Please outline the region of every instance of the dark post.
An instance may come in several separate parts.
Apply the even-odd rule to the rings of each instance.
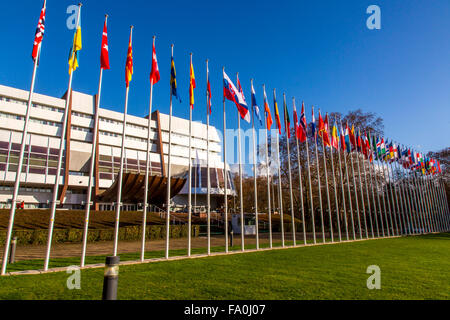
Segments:
[[[17,237],[14,237],[11,242],[10,254],[9,259],[9,263],[11,264],[15,263],[15,255],[17,243]]]
[[[106,258],[106,262],[105,266],[104,279],[103,289],[102,300],[117,300],[117,292],[118,284],[119,268],[120,256],[111,256]]]

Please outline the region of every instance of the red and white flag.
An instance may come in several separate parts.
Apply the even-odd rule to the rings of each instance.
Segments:
[[[106,20],[105,20],[102,38],[101,55],[101,59],[100,57],[101,63],[101,68],[105,70],[109,70],[110,69],[109,56],[108,38],[107,29],[107,25]]]
[[[152,62],[152,67],[150,76],[150,80],[152,84],[156,84],[160,79],[159,67],[158,66],[156,51],[155,47],[155,43],[153,42]]]
[[[44,4],[41,10],[39,21],[36,30],[34,43],[32,53],[32,58],[35,62],[38,57],[38,50],[41,43],[42,42],[45,30],[45,21],[46,5],[46,1],[44,1]]]

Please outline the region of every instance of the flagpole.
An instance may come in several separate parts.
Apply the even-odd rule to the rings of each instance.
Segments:
[[[208,235],[208,255],[212,254],[211,253],[211,205],[210,198],[211,186],[210,175],[211,177],[210,168],[210,146],[209,142],[210,138],[209,139],[210,119],[210,112],[208,87],[209,79],[209,62],[207,58],[206,63],[206,68],[207,80],[206,87],[207,85],[206,94],[207,116],[207,203]]]
[[[256,151],[256,142],[255,121],[255,116],[256,110],[254,110],[254,107],[252,102],[252,123],[253,145],[253,155],[254,177],[254,199],[256,226],[256,249],[259,250],[259,222],[258,218],[257,193],[257,171],[256,164],[257,166]],[[253,79],[251,79],[251,87],[253,91]]]
[[[225,221],[224,225],[225,229],[225,252],[227,253],[229,252],[228,233],[228,210],[227,195],[228,181],[227,177],[226,154],[226,120],[225,95],[223,95],[223,144],[224,174],[224,215]],[[225,68],[223,66],[223,84],[225,80],[224,77],[225,72]]]
[[[414,227],[415,229],[412,211],[412,207],[410,199],[410,194],[407,193],[410,191],[410,188],[406,169],[403,166],[404,178],[404,191],[405,195],[404,196],[406,200],[408,205],[409,215],[409,228],[410,234],[414,234]]]
[[[415,176],[414,172],[411,167],[410,172],[410,179],[412,187],[413,203],[415,207],[416,215],[418,223],[419,228],[422,229],[417,233],[423,234],[424,226],[423,216],[420,214],[420,210],[418,202],[418,192],[417,187],[415,181]],[[412,154],[415,159],[413,150],[413,154]]]
[[[347,190],[349,202],[351,217],[352,230],[353,236],[353,240],[356,240],[356,235],[354,221],[353,208],[351,195],[350,184],[349,172],[347,162],[346,156],[345,158],[346,152],[350,157],[350,152],[349,154],[346,150],[343,152],[345,168],[346,173],[347,185]],[[340,125],[342,129],[342,119],[340,119]],[[349,146],[349,147],[351,151],[351,146]],[[348,129],[348,124],[347,127]]]
[[[428,230],[429,225],[427,220],[426,211],[424,207],[424,204],[420,187],[417,181],[417,179],[416,172],[413,173],[413,179],[415,188],[417,195],[416,199],[417,197],[418,206],[420,213],[422,221],[423,229],[422,233],[425,234]]]
[[[366,155],[363,151],[363,156],[361,157],[357,156],[359,160],[358,165],[361,161],[361,165],[358,169],[359,171],[361,166],[362,170],[364,178],[364,183],[366,191],[367,203],[368,209],[367,214],[365,213],[364,216],[365,220],[366,236],[367,240],[369,238],[368,234],[367,217],[368,214],[369,218],[369,220],[372,237],[373,239],[374,237],[374,233],[372,221],[370,199],[368,191],[367,177],[366,173],[365,160]],[[360,129],[358,129],[361,140],[365,147],[361,146],[364,150],[365,148],[367,151],[367,147],[363,141],[363,140],[367,140],[361,138],[361,133]],[[361,190],[362,199],[364,199],[364,196],[362,184],[361,182]],[[361,175],[360,177],[360,182],[361,180]],[[369,143],[369,147],[370,149],[370,145]]]
[[[22,136],[21,148],[20,153],[18,165],[16,173],[16,177],[10,212],[10,216],[4,250],[3,255],[1,275],[5,275],[8,261],[10,247],[13,227],[14,223],[17,199],[19,193],[21,173],[23,165],[24,159],[24,155],[26,144],[26,140],[28,133],[28,126],[30,117],[31,109],[36,77],[37,73],[38,62],[40,54],[42,43],[41,41],[38,46],[36,58],[34,60],[34,65],[28,100],[23,133]],[[44,2],[44,11],[46,8],[46,0]]]
[[[368,207],[368,211],[370,226],[372,238],[375,238],[374,231],[372,213],[372,208],[371,201],[369,193],[369,185],[367,175],[366,165],[366,161],[364,160],[368,160],[370,163],[370,154],[371,150],[370,146],[370,142],[368,139],[366,132],[365,133],[365,139],[364,139],[367,143],[365,147],[367,155],[365,155],[362,159],[362,165],[364,177],[364,182],[366,189],[366,194]]]
[[[239,172],[240,194],[240,209],[241,231],[241,251],[244,252],[245,250],[245,238],[244,219],[243,200],[242,179],[242,168],[241,147],[241,133],[240,116],[241,118],[239,111],[237,112],[238,118],[238,150],[239,168]]]
[[[277,133],[277,137],[276,141],[277,143],[278,167],[278,187],[279,201],[278,201],[280,218],[281,232],[282,242],[282,246],[284,249],[285,245],[284,222],[283,206],[282,197],[281,175],[281,160],[280,156],[279,139],[279,135],[280,127]],[[276,91],[274,88],[274,101],[276,101]]]
[[[62,127],[62,131],[60,141],[60,148],[58,160],[58,164],[55,182],[53,193],[52,203],[49,226],[47,246],[45,259],[44,266],[44,271],[47,271],[48,269],[50,257],[51,247],[55,216],[56,212],[56,207],[59,201],[57,201],[58,194],[60,181],[62,163],[62,159],[64,151],[64,142],[66,138],[67,123],[69,107],[72,95],[72,88],[73,70],[70,71],[68,90],[67,95],[66,102]],[[82,4],[80,3],[78,6],[77,23],[76,25],[78,29],[79,24],[81,8]],[[66,157],[69,157],[69,154],[66,154]],[[68,181],[64,182],[68,184]]]
[[[316,161],[316,167],[318,183],[319,198],[321,217],[321,221],[322,233],[323,243],[327,242],[326,241],[325,236],[324,219],[323,215],[322,198],[321,188],[320,177],[319,155],[318,151],[317,142],[317,135],[315,135],[314,139],[315,143]]]
[[[387,162],[386,160],[386,168],[388,183],[390,195],[390,199],[392,202],[392,206],[389,206],[390,210],[391,220],[393,235],[397,234],[398,235],[399,234],[398,229],[398,225],[395,213],[395,207],[393,193],[392,188],[392,184],[390,176],[389,167],[389,163],[390,159],[389,158]],[[389,198],[389,193],[388,196]],[[391,217],[393,216],[394,218]],[[393,220],[393,225],[392,223]]]
[[[449,229],[449,220],[448,209],[448,205],[446,205],[445,191],[442,180],[442,173],[438,173],[438,177],[437,178],[439,186],[439,191],[443,208],[444,215],[445,219],[445,231],[448,231]]]
[[[392,185],[394,189],[395,200],[397,212],[396,216],[395,214],[396,220],[396,224],[398,219],[397,231],[397,235],[402,235],[402,229],[401,222],[400,211],[397,194],[397,191],[395,183],[394,174],[393,169],[392,162],[389,163],[390,171],[387,173],[392,172],[391,189],[391,194],[392,192]],[[395,208],[393,204],[394,210]],[[395,158],[395,153],[394,156]]]
[[[189,184],[188,199],[188,222],[189,226],[188,227],[190,231],[192,220],[192,113],[193,105],[190,105],[189,108],[189,176]],[[192,247],[192,241],[191,236],[189,231],[188,242],[188,255],[190,258]],[[190,53],[190,69],[192,65],[192,53]],[[169,248],[167,244],[166,253],[168,259]],[[210,227],[210,217],[208,217],[208,230]],[[169,233],[167,236],[167,243],[169,242]]]
[[[331,212],[331,206],[329,193],[328,176],[326,160],[326,150],[323,137],[323,133],[322,135],[323,157],[325,182],[327,194],[328,214],[329,215],[330,229],[331,242],[334,242],[333,228],[333,224]],[[320,114],[320,107],[319,109],[319,116]]]
[[[382,234],[383,239],[386,236],[384,227],[383,218],[383,207],[381,206],[380,195],[380,191],[378,185],[378,179],[377,174],[375,170],[375,165],[373,160],[372,164],[371,169],[373,172],[373,178],[375,182],[375,186],[376,190],[378,207],[379,209],[379,216]],[[376,160],[378,161],[379,155],[377,150],[375,149]],[[383,199],[383,205],[384,203],[384,197]]]
[[[312,222],[313,238],[313,243],[315,244],[317,243],[315,227],[314,205],[314,201],[313,197],[312,188],[311,176],[310,167],[309,148],[308,137],[307,130],[307,126],[306,128],[306,133],[305,131],[306,137],[306,147],[307,159],[307,163],[309,186],[310,199],[311,213]]]
[[[370,141],[372,137],[370,135],[370,131],[368,136],[369,142],[369,150],[370,154],[368,166],[368,170],[370,179],[370,183],[372,194],[372,201],[374,210],[373,211],[376,229],[378,239],[380,236],[379,227],[377,215],[377,203],[375,197],[374,187],[372,174],[371,167],[372,162],[373,164],[374,158],[374,151],[376,151],[376,147],[375,150],[371,150],[371,141]],[[381,213],[381,208],[380,210],[380,215]]]
[[[287,157],[288,163],[288,176],[289,180],[290,202],[291,219],[292,227],[293,245],[295,248],[296,244],[295,225],[295,220],[293,202],[292,178],[291,171],[290,151],[289,138],[290,132],[286,132]],[[284,92],[283,94],[284,108],[285,116],[284,114],[285,126],[286,130],[290,130],[290,126],[288,129],[287,114],[286,94]]]
[[[141,253],[140,258],[142,263],[144,261],[145,257],[146,228],[149,203],[148,198],[148,189],[150,170],[150,166],[151,146],[150,142],[151,136],[151,119],[152,111],[153,89],[153,77],[151,77],[150,82],[150,94],[149,107],[148,122],[148,126],[147,130],[148,132],[147,141],[146,164],[145,182],[144,203],[143,215],[142,226],[142,232]],[[156,36],[153,36],[153,47],[155,47],[155,42]]]
[[[415,209],[414,206],[412,190],[413,186],[411,185],[410,172],[408,171],[406,171],[406,177],[408,185],[408,199],[410,203],[410,213],[412,218],[411,220],[413,224],[413,233],[416,234],[417,234],[418,225],[416,219]],[[405,169],[408,170],[410,169]]]
[[[332,169],[333,184],[334,188],[335,202],[336,212],[337,226],[338,232],[339,242],[342,242],[342,238],[341,231],[339,209],[338,203],[337,188],[336,181],[334,164],[333,151],[333,146],[334,145],[330,146],[330,153]],[[327,116],[327,124],[328,128],[330,128],[330,124]],[[338,145],[338,150],[339,148],[339,138],[337,141]],[[338,138],[333,136],[333,131],[332,134],[333,138]],[[335,126],[336,130],[338,129]],[[331,212],[330,210],[330,214],[331,216]],[[327,115],[328,117],[328,112]]]
[[[272,232],[272,225],[271,204],[271,186],[269,158],[268,136],[269,127],[268,129],[267,124],[267,118],[266,111],[264,112],[266,127],[266,142],[265,140],[266,146],[266,162],[267,180],[267,184],[268,204],[268,208],[269,230],[269,246],[272,250],[273,245]],[[264,95],[264,105],[268,102],[266,100]],[[265,85],[263,85],[263,90],[264,94],[265,94]]]
[[[402,186],[401,181],[403,181],[399,178],[397,179],[398,189],[398,194],[400,199],[399,203],[400,205],[400,209],[402,213],[403,223],[402,234],[408,235],[407,230],[408,226],[407,219],[407,209],[404,203],[404,202],[402,194]],[[398,161],[397,164],[397,171],[401,173],[400,165]],[[401,160],[401,153],[399,150],[399,157]]]
[[[353,180],[353,186],[355,197],[356,210],[357,214],[359,230],[360,239],[362,239],[362,232],[360,214],[359,205],[358,201],[357,188],[356,183],[354,166],[352,153],[350,150],[349,156],[350,156],[352,172]],[[357,146],[355,146],[356,148],[357,150]]]
[[[363,191],[361,176],[360,163],[360,152],[358,152],[358,148],[357,146],[356,158],[357,165],[358,171],[359,187],[360,185],[361,201],[363,214],[365,230],[366,238],[367,239],[369,238],[368,233],[367,222],[365,208],[364,194]],[[358,139],[361,140],[361,137],[360,130],[358,127]],[[359,141],[357,141],[357,145],[358,145]]]
[[[85,260],[87,245],[88,230],[90,214],[91,199],[93,183],[93,178],[95,166],[96,150],[97,140],[98,139],[97,134],[99,130],[99,110],[101,98],[103,68],[101,66],[100,71],[98,91],[95,108],[95,115],[93,137],[90,166],[88,185],[86,199],[85,217],[84,224],[83,240],[82,249],[81,263],[80,265],[82,269],[85,265]],[[107,25],[108,16],[106,13],[105,18],[105,25]]]
[[[402,181],[401,185],[404,204],[405,208],[405,212],[407,220],[407,233],[412,234],[412,229],[413,225],[412,223],[411,208],[410,203],[408,200],[406,188],[406,176],[404,166],[403,168],[403,164],[400,168],[403,177],[401,181]]]
[[[338,142],[338,146],[340,146],[337,151],[338,155],[339,167],[339,173],[341,185],[341,192],[343,203],[343,212],[345,226],[346,238],[348,242],[349,240],[348,224],[347,217],[347,212],[345,198],[345,193],[344,186],[343,182],[344,178],[342,170],[341,156],[341,152],[340,148],[342,148],[342,141]],[[337,128],[337,121],[335,117],[335,125]],[[340,139],[339,140],[341,139],[342,131],[341,131],[339,135],[340,135]]]
[[[443,208],[441,205],[438,191],[437,186],[437,179],[435,176],[436,172],[432,173],[433,186],[433,190],[436,206],[439,213],[440,226],[440,230],[441,232],[444,231],[444,225],[445,221],[443,212]],[[433,161],[436,162],[436,160]]]
[[[304,241],[304,245],[307,245],[306,228],[305,222],[304,203],[303,204],[304,199],[303,195],[302,174],[302,170],[300,158],[300,154],[298,137],[295,131],[295,138],[297,150],[298,170],[299,179],[300,199],[302,214],[303,235]],[[293,99],[293,105],[295,108],[295,96]],[[306,131],[305,134],[306,136]]]
[[[126,129],[127,121],[128,98],[129,94],[129,85],[127,85],[126,90],[125,105],[124,109],[123,124],[122,140],[121,151],[121,157],[120,168],[118,177],[119,181],[117,191],[117,199],[115,211],[116,211],[115,225],[114,242],[113,255],[117,257],[118,241],[119,236],[120,216],[122,203],[121,200],[122,195],[123,175],[124,158],[125,148]],[[133,25],[130,28],[130,41],[132,44]]]
[[[430,212],[432,213],[433,217],[434,231],[437,232],[439,231],[439,227],[436,210],[435,209],[434,207],[432,193],[430,183],[430,179],[428,178],[426,180],[426,187],[428,198],[428,199],[430,206]],[[428,177],[428,172],[427,171],[427,176],[425,177]]]
[[[390,233],[389,224],[386,206],[386,198],[384,190],[384,186],[386,183],[386,181],[380,181],[380,187],[382,195],[383,204],[385,220],[386,225],[387,237],[390,237]],[[381,156],[379,155],[377,159],[378,161],[378,167],[381,167],[381,170],[383,170],[383,174],[381,178],[380,176],[380,179],[384,179],[384,171],[382,162],[382,158],[380,161],[380,157],[382,157],[382,154]],[[381,166],[380,164],[381,162]]]

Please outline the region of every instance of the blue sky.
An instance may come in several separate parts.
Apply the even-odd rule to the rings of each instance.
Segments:
[[[102,107],[123,112],[125,92],[124,71],[130,24],[134,24],[134,75],[130,90],[129,114],[145,116],[148,112],[152,36],[157,35],[157,52],[162,79],[154,88],[154,107],[168,114],[170,66],[170,45],[174,42],[179,88],[184,103],[174,102],[174,115],[188,118],[189,53],[193,51],[193,59],[197,83],[194,120],[205,122],[205,59],[209,58],[213,95],[213,111],[212,124],[222,130],[222,65],[233,80],[238,71],[248,101],[250,101],[250,79],[254,78],[259,103],[262,103],[261,85],[265,84],[271,101],[273,88],[277,89],[279,103],[284,90],[290,100],[294,95],[298,101],[304,100],[308,108],[313,104],[325,111],[345,112],[359,108],[379,114],[385,121],[385,136],[425,152],[449,146],[450,96],[450,2],[446,0],[429,2],[423,1],[367,1],[361,0],[331,1],[167,1],[127,1],[85,0],[82,9],[83,49],[80,54],[80,68],[75,72],[73,89],[95,95],[98,84],[101,35],[105,12],[109,14],[108,26],[111,70],[104,72]],[[28,90],[32,71],[31,49],[39,13],[43,1],[35,0],[8,1],[0,12],[2,24],[2,49],[0,53],[0,84]],[[35,92],[61,97],[68,87],[67,58],[74,33],[66,27],[67,7],[77,2],[61,0],[48,0],[46,30]],[[368,30],[366,9],[371,3],[381,7],[381,30]],[[236,108],[227,102],[228,128],[237,127]],[[306,117],[310,121],[310,110]]]

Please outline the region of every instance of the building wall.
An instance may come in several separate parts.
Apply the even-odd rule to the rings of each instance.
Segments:
[[[66,100],[34,93],[30,117],[23,169],[22,168],[20,197],[29,205],[45,206],[51,198],[51,192],[26,191],[26,188],[51,189],[55,182],[65,104]],[[95,97],[74,91],[72,98],[68,190],[64,203],[68,207],[83,206],[88,183],[94,126]],[[6,187],[14,185],[26,111],[28,95],[26,91],[0,85],[0,185]],[[99,188],[105,190],[111,186],[119,171],[123,126],[123,113],[100,108],[99,113],[99,169],[100,175]],[[124,170],[145,173],[148,130],[148,119],[127,114]],[[187,176],[189,160],[189,120],[172,117],[172,144],[171,171],[174,176]],[[219,134],[216,128],[211,126],[209,133],[210,149],[211,179],[219,182],[213,189],[214,194],[223,194],[223,163],[221,159],[221,148]],[[192,122],[192,164],[200,163],[206,167],[207,149],[207,134],[206,125],[196,122]],[[159,142],[157,123],[153,118],[150,122],[151,129],[150,136],[151,145],[150,164],[151,174],[161,174],[161,158],[158,147]],[[169,132],[169,115],[160,114],[160,120],[164,162],[167,172]],[[5,206],[13,193],[0,190],[0,206]],[[206,188],[197,188],[202,185],[200,180],[194,187],[200,193],[206,193]],[[188,194],[187,183],[180,194]],[[64,172],[62,172],[59,183],[64,184]],[[230,195],[234,192],[230,184],[229,189]],[[64,171],[65,154],[62,167]]]

